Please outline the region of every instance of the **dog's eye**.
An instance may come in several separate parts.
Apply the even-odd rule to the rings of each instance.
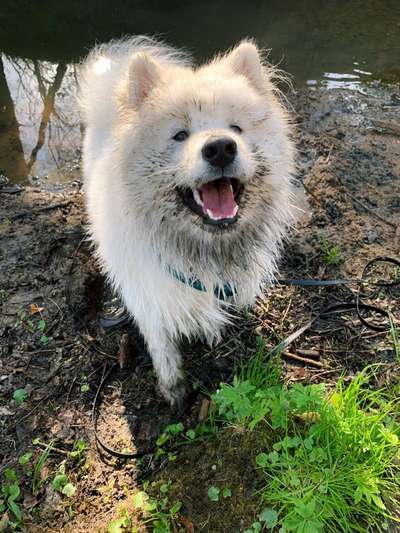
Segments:
[[[235,130],[235,133],[241,134],[243,130],[241,130],[243,129],[239,127],[241,126],[235,125],[230,125],[230,127],[234,132]]]
[[[189,134],[186,130],[181,130],[183,131],[180,131],[173,136],[172,139],[178,142],[182,142],[186,140],[188,138]]]

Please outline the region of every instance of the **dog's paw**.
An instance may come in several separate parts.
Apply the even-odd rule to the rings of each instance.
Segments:
[[[186,392],[186,388],[185,383],[183,379],[180,379],[173,384],[158,383],[161,393],[165,399],[170,405],[173,409],[179,411],[183,405]]]

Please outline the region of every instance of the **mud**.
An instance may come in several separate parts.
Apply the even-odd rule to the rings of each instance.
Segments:
[[[46,483],[30,500],[30,481],[22,483],[22,505],[26,518],[23,531],[54,532],[106,531],[107,524],[130,493],[143,485],[143,480],[161,476],[165,463],[146,452],[139,461],[124,463],[98,453],[90,418],[94,396],[107,367],[119,360],[124,368],[115,372],[104,392],[99,418],[99,434],[114,448],[142,452],[151,448],[165,425],[180,419],[188,429],[196,424],[203,399],[231,374],[238,361],[254,353],[257,335],[263,335],[269,349],[329,303],[352,299],[354,288],[305,289],[272,286],[254,308],[240,316],[221,344],[212,350],[200,345],[183,344],[186,371],[191,390],[184,414],[173,414],[157,392],[152,365],[134,325],[105,331],[98,323],[107,289],[84,237],[85,218],[79,181],[55,193],[29,187],[21,190],[0,189],[0,304],[0,471],[15,464],[18,457],[30,448],[38,458],[40,450],[30,444],[34,437],[54,446],[46,473],[51,477],[79,437],[90,445],[84,462],[78,466],[68,458],[70,477],[77,489],[72,501],[67,502]],[[358,277],[366,261],[378,255],[400,257],[400,90],[398,86],[376,86],[360,91],[312,89],[291,98],[297,113],[299,159],[296,180],[305,191],[305,212],[284,252],[280,273],[285,277]],[[393,364],[394,356],[389,335],[367,331],[352,314],[322,322],[293,345],[282,358],[287,381],[334,382],[343,373],[349,377],[370,362]],[[239,510],[226,501],[222,522],[206,502],[187,496],[182,511],[194,525],[195,531],[231,532],[235,521],[239,530],[247,521],[255,477],[226,469],[227,484],[237,485],[240,476],[245,506]],[[169,467],[171,482],[202,487],[210,481],[206,474],[220,446],[220,440],[213,445],[186,449],[175,472]],[[14,391],[24,387],[28,397],[20,406],[12,399]],[[398,294],[393,293],[385,301],[398,316]],[[121,356],[121,347],[126,341],[125,333],[129,335],[129,347]],[[327,261],[327,251],[335,247],[337,253]]]

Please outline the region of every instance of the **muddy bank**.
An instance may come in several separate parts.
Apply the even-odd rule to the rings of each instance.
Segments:
[[[84,238],[85,220],[82,195],[79,184],[56,193],[28,187],[19,193],[0,192],[0,347],[0,471],[14,464],[17,458],[31,447],[32,438],[39,438],[41,443],[54,442],[47,475],[52,475],[79,438],[89,445],[83,466],[69,465],[76,494],[67,502],[46,483],[30,499],[30,481],[22,484],[25,531],[104,531],[117,506],[147,478],[161,469],[164,461],[156,461],[150,452],[138,462],[119,466],[113,458],[102,461],[96,449],[90,421],[90,410],[97,387],[107,367],[120,358],[127,333],[130,338],[123,369],[107,387],[99,421],[100,434],[111,446],[140,450],[149,449],[165,425],[176,420],[158,394],[150,361],[133,324],[111,331],[102,330],[98,322],[106,287]],[[298,121],[299,164],[296,179],[304,189],[308,207],[285,250],[280,271],[285,277],[358,277],[367,259],[380,255],[400,256],[400,90],[398,86],[378,87],[362,92],[317,90],[300,93],[293,99]],[[254,353],[256,335],[263,335],[269,348],[332,301],[345,300],[352,296],[351,289],[306,289],[275,287],[228,331],[223,343],[211,351],[202,345],[185,345],[185,366],[192,391],[181,419],[187,428],[197,422],[205,391],[214,390],[220,381],[228,379],[237,361]],[[369,362],[383,361],[390,364],[394,358],[389,337],[384,333],[372,334],[364,330],[353,316],[325,328],[329,333],[310,332],[297,342],[284,359],[287,379],[312,382],[335,380],[344,371],[349,377]],[[184,505],[184,511],[198,530],[202,512],[188,501]],[[15,391],[24,388],[26,398],[21,403],[12,398]],[[188,466],[183,483],[190,486],[191,470]],[[191,453],[189,448],[185,453],[185,460],[190,467]],[[199,463],[194,453],[193,464]]]

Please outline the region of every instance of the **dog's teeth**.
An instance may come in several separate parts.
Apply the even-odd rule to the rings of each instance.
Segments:
[[[202,207],[203,207],[203,202],[198,191],[199,190],[195,190],[197,189],[193,190],[193,195],[194,199],[199,206]]]
[[[216,221],[220,220],[225,217],[217,216],[209,209],[206,210],[206,211],[209,218]]]
[[[233,215],[233,217],[236,216],[237,213],[239,208],[237,204],[234,208],[233,213],[232,217]]]
[[[206,212],[209,218],[214,220],[218,220],[219,219],[215,217],[210,209],[207,209]]]

